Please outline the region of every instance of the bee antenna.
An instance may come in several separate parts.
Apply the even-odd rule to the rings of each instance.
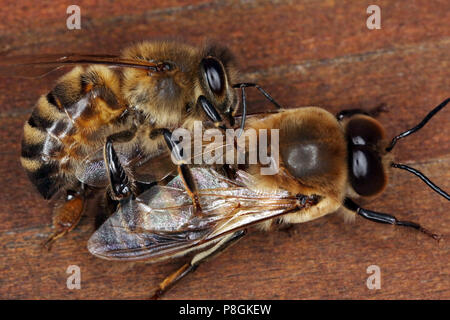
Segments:
[[[437,193],[443,197],[448,200],[450,200],[450,195],[441,189],[437,186],[428,178],[422,173],[418,170],[416,169],[403,164],[393,163],[391,163],[391,167],[405,170],[411,173],[412,173],[418,177]]]
[[[412,128],[400,134],[393,138],[390,144],[386,149],[387,152],[390,152],[393,148],[398,140],[403,138],[419,130],[437,113],[442,109],[450,102],[450,98],[448,98],[445,100],[440,104],[428,113],[425,117],[419,124]]]

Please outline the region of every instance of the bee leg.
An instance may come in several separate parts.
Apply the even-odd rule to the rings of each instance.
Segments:
[[[257,84],[255,83],[238,83],[233,85],[233,88],[237,88],[241,89],[242,113],[241,128],[241,132],[239,133],[239,137],[240,135],[244,129],[247,111],[245,88],[250,87],[254,87],[258,89],[265,97],[267,99],[278,109],[282,109],[281,105],[276,102],[264,89]],[[234,116],[237,110],[237,109],[233,111],[233,116]]]
[[[377,117],[380,113],[388,111],[387,107],[385,103],[382,103],[369,110],[357,109],[359,108],[353,109],[349,109],[343,110],[337,113],[336,116],[337,120],[341,121],[342,120],[347,117],[354,116],[352,115],[360,114],[367,115],[373,117]]]
[[[362,208],[358,205],[348,198],[346,198],[344,202],[344,207],[350,210],[355,212],[359,215],[368,220],[380,223],[390,224],[400,226],[410,227],[415,229],[431,237],[435,240],[439,241],[442,237],[442,235],[438,235],[423,227],[419,224],[414,222],[406,221],[399,221],[395,216],[383,213],[381,213]]]
[[[137,126],[135,125],[133,125],[130,129],[118,132],[111,135],[107,137],[107,140],[111,140],[109,141],[114,142],[120,143],[123,142],[128,142],[132,140],[135,136],[137,130]]]
[[[215,126],[225,130],[229,128],[234,125],[234,117],[229,113],[229,121],[228,126],[223,120],[219,113],[212,103],[204,96],[200,96],[197,102],[202,108],[206,114],[210,119],[210,120],[214,122]],[[227,164],[223,164],[223,168],[225,172],[229,178],[235,178],[235,171]]]
[[[84,211],[85,205],[85,199],[82,193],[72,192],[74,191],[68,191],[66,197],[65,202],[56,206],[53,211],[53,225],[56,230],[53,234],[48,237],[42,244],[46,248],[50,250],[54,242],[69,232],[74,229],[79,222]]]
[[[225,130],[233,125],[234,121],[230,121],[229,125],[225,124],[222,118],[217,110],[214,106],[206,97],[202,95],[198,98],[197,103],[201,106],[203,110],[209,118],[214,124],[215,126]]]
[[[112,141],[108,138],[106,141],[104,148],[104,158],[106,165],[110,182],[111,192],[111,196],[113,200],[121,200],[130,196],[130,195],[134,195],[134,185],[131,179],[127,174],[121,163],[113,146]]]
[[[180,268],[176,271],[164,279],[159,285],[150,299],[154,300],[158,299],[166,292],[178,282],[187,275],[192,272],[195,271],[200,264],[216,256],[221,253],[235,243],[240,239],[248,232],[244,229],[223,237],[222,239],[211,248],[203,251],[195,255],[190,262],[185,264]]]
[[[95,215],[95,229],[98,229],[119,207],[122,201],[130,196],[134,197],[154,185],[155,184],[147,184],[136,182],[129,176],[121,164],[113,145],[112,140],[108,136],[104,148],[104,159],[108,174],[110,184],[110,188],[106,190],[101,205],[102,210]]]
[[[95,218],[94,227],[96,231],[118,208],[120,202],[117,200],[113,200],[108,191],[106,191],[102,199],[100,204],[101,210],[97,211]]]
[[[119,160],[113,146],[113,142],[119,143],[131,141],[135,136],[138,127],[134,124],[130,129],[115,133],[107,137],[104,149],[104,158],[110,181],[110,185],[112,190],[112,196],[111,201],[106,200],[104,204],[108,207],[116,201],[129,196],[128,191],[135,190],[130,187],[135,185],[128,180],[130,180]],[[105,199],[106,199],[110,196],[107,195]]]
[[[193,202],[194,212],[197,214],[201,214],[202,210],[200,204],[200,202],[198,196],[197,187],[191,172],[190,168],[185,164],[182,164],[178,166],[178,172],[184,184],[186,191]]]
[[[233,88],[240,88],[243,93],[245,87],[254,87],[258,89],[264,96],[267,100],[268,100],[278,109],[282,109],[282,107],[270,94],[265,91],[262,87],[255,83],[238,83],[233,85]]]
[[[121,203],[121,201],[113,199],[108,189],[104,194],[100,204],[101,210],[97,211],[95,217],[95,221],[94,226],[96,231],[114,212],[117,211]],[[143,183],[136,181],[135,184],[135,189],[137,190],[136,194],[138,195],[144,192],[159,183],[154,182],[150,183]],[[167,185],[166,181],[163,185]]]
[[[178,173],[182,180],[185,187],[186,191],[192,200],[195,214],[200,214],[202,212],[198,196],[197,187],[189,167],[186,163],[183,163],[182,156],[182,152],[179,148],[178,144],[172,140],[172,133],[168,129],[162,128],[164,129],[156,129],[151,132],[150,136],[153,138],[158,135],[162,134],[168,147],[177,163],[177,169]]]

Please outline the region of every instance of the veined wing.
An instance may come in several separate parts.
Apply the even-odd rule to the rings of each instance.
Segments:
[[[153,154],[143,154],[137,145],[134,149],[129,147],[127,143],[115,143],[114,146],[116,152],[122,165],[128,173],[132,176],[134,180],[145,183],[157,182],[172,174],[176,174],[176,164],[172,158],[170,152],[164,145]],[[95,151],[84,158],[77,167],[75,173],[78,180],[83,183],[95,187],[106,187],[109,183],[103,153],[103,148],[100,148]],[[208,147],[208,161],[215,161],[214,156],[209,156],[212,153],[218,157],[225,153],[228,146],[234,147],[234,144],[215,144],[211,143],[204,146],[199,152],[192,155],[189,161],[190,164],[201,164],[205,161],[202,157],[206,156],[205,149]],[[192,145],[191,150],[195,150]]]
[[[154,154],[143,154],[141,150],[136,146],[131,148],[125,143],[117,143],[114,147],[117,154],[122,165],[128,174],[136,181],[146,183],[156,182],[162,180],[167,176],[176,172],[176,168],[170,158],[170,153],[165,150],[160,150]],[[103,148],[99,148],[94,152],[85,157],[76,168],[75,173],[76,178],[81,182],[87,185],[95,187],[104,187],[108,186],[109,182],[106,166],[103,154]]]
[[[294,196],[285,191],[280,191],[276,193],[260,192],[247,188],[243,181],[252,178],[242,171],[238,171],[238,177],[237,181],[231,181],[210,168],[193,168],[192,173],[197,183],[199,199],[202,209],[202,214],[195,214],[189,197],[179,176],[174,179],[165,187],[156,186],[145,192],[134,200],[129,200],[94,233],[88,243],[88,248],[91,253],[101,258],[113,260],[126,260],[149,259],[155,261],[169,258],[206,246],[215,242],[225,235],[263,221],[269,219],[312,206],[320,201],[319,197]]]

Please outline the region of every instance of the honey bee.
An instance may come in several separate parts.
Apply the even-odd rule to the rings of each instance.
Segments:
[[[2,75],[40,77],[62,66],[76,65],[71,71],[60,78],[50,92],[40,97],[29,119],[25,124],[22,144],[21,163],[31,181],[45,199],[64,197],[63,202],[55,208],[53,224],[57,231],[44,243],[49,246],[57,239],[75,227],[85,208],[85,193],[89,186],[104,187],[107,183],[101,161],[91,161],[95,166],[86,167],[85,160],[99,153],[103,155],[106,140],[114,144],[123,161],[135,167],[166,151],[166,142],[170,140],[171,130],[180,127],[190,129],[194,120],[210,122],[217,126],[226,126],[233,122],[239,101],[234,89],[240,88],[245,98],[245,87],[255,87],[266,96],[271,98],[259,85],[251,83],[236,83],[237,71],[233,56],[228,49],[213,45],[200,48],[176,42],[144,42],[125,49],[121,56],[83,55],[74,54],[8,58],[3,60],[0,69]],[[105,202],[116,201],[138,187],[133,186],[126,190],[109,190]],[[181,165],[178,173],[185,174],[185,167]],[[242,101],[244,114],[247,104]],[[149,182],[148,177],[142,179],[145,184]],[[157,180],[157,175],[151,178]]]
[[[191,167],[191,174],[196,184],[195,192],[202,209],[197,212],[182,177],[178,176],[164,186],[155,186],[136,197],[125,198],[118,210],[93,234],[88,243],[88,250],[97,257],[110,260],[134,260],[145,259],[154,262],[193,253],[192,259],[160,283],[151,298],[158,298],[172,286],[185,276],[196,269],[200,264],[219,253],[244,236],[248,228],[254,225],[263,230],[270,230],[278,225],[308,222],[341,209],[347,215],[354,217],[358,215],[371,221],[416,229],[438,241],[442,237],[414,222],[398,220],[395,216],[366,209],[357,204],[358,199],[376,197],[382,193],[388,182],[389,167],[404,169],[416,175],[447,200],[450,200],[449,194],[442,190],[416,169],[393,162],[392,151],[397,141],[419,130],[440,110],[450,102],[448,98],[435,108],[416,126],[388,141],[382,124],[374,118],[380,108],[368,112],[360,110],[345,110],[335,116],[320,107],[305,107],[293,109],[280,109],[278,112],[250,118],[244,128],[259,131],[278,128],[279,142],[279,158],[271,154],[280,169],[273,175],[261,175],[261,164],[248,164],[242,168],[236,167],[233,179],[209,166]],[[121,168],[120,160],[109,155],[106,162],[115,162],[114,167]],[[126,185],[127,179],[117,174],[115,181]]]

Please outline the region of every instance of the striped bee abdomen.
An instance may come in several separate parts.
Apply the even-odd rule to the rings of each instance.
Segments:
[[[44,198],[49,199],[61,188],[71,188],[79,184],[74,175],[74,166],[88,154],[100,148],[108,135],[121,130],[126,124],[117,124],[126,106],[120,98],[120,86],[118,76],[111,70],[102,66],[93,66],[86,69],[78,66],[62,77],[50,93],[41,96],[29,119],[25,124],[22,144],[21,163],[27,172],[30,179]]]

